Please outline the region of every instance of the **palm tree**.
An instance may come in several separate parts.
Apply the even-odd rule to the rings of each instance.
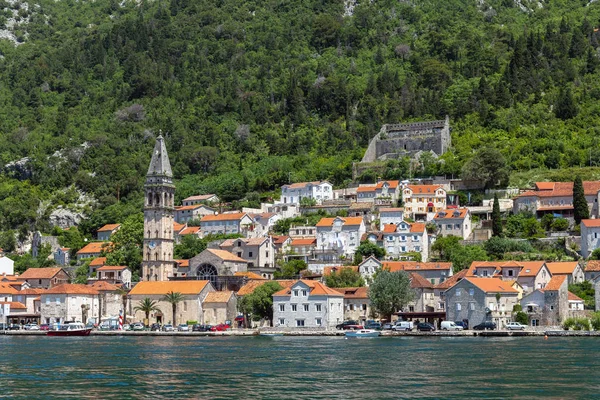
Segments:
[[[176,324],[176,314],[177,304],[185,299],[184,298],[183,296],[180,292],[176,292],[170,291],[162,299],[172,304],[173,321],[173,325],[175,328]]]
[[[149,314],[152,312],[161,312],[160,308],[157,306],[157,302],[147,297],[146,297],[138,303],[138,306],[134,307],[135,312],[136,311],[141,311],[145,313],[145,325],[148,325],[149,321]]]

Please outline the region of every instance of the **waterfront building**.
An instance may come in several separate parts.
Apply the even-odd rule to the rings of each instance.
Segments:
[[[188,279],[198,279],[210,281],[215,288],[222,289],[221,284],[227,281],[238,281],[238,279],[233,279],[237,272],[248,272],[248,261],[247,261],[228,251],[219,249],[205,249],[204,251],[189,260],[187,267],[177,268],[176,277],[185,277]]]
[[[347,287],[345,288],[334,288],[334,290],[339,292],[344,295],[344,320],[355,320],[362,324],[363,324],[370,318],[372,313],[371,310],[370,301],[368,295],[368,287]]]
[[[19,276],[19,279],[28,283],[31,288],[42,288],[46,289],[69,282],[70,278],[66,271],[59,267],[50,267],[46,268],[29,268]]]
[[[214,291],[207,294],[203,301],[203,323],[205,324],[214,325],[229,322],[230,326],[233,326],[233,322],[238,314],[237,311],[237,297],[233,291]]]
[[[527,313],[529,320],[530,326],[560,326],[568,316],[582,316],[582,313],[570,313],[569,306],[568,280],[566,275],[555,275],[543,289],[537,289],[522,298],[520,302],[523,312]]]
[[[141,279],[147,281],[167,281],[169,277],[173,275],[175,264],[173,255],[174,245],[174,200],[175,186],[172,181],[173,175],[163,136],[159,136],[156,140],[144,187],[145,193],[144,218],[144,231],[142,255],[142,272]]]
[[[283,289],[273,294],[273,322],[275,327],[305,328],[321,328],[332,329],[344,320],[344,294],[332,289],[317,281],[305,280],[297,280],[291,287]]]
[[[41,306],[41,321],[46,324],[61,323],[72,321],[85,323],[92,322],[97,322],[99,314],[99,292],[91,286],[64,283],[53,287],[40,294]]]

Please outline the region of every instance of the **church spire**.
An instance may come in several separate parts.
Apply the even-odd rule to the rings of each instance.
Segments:
[[[156,138],[156,142],[147,175],[150,176],[162,176],[171,177],[173,176],[171,167],[165,144],[164,139],[161,134]]]

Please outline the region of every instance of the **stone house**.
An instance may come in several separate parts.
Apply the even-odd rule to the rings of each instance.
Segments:
[[[494,321],[499,329],[503,328],[506,324],[512,320],[512,315],[513,307],[519,303],[519,291],[512,287],[512,283],[495,278],[485,278],[465,277],[450,288],[445,291],[446,313],[446,320],[453,321],[469,320],[469,326],[474,326],[485,321]]]
[[[119,286],[113,284],[106,281],[97,281],[87,285],[98,291],[99,307],[99,313],[100,317],[96,324],[107,318],[117,318],[121,311],[127,309],[127,297]]]
[[[271,232],[275,225],[281,218],[280,214],[272,213],[257,213],[253,214],[248,214],[254,219],[254,223],[255,228],[253,232],[255,237],[259,237],[266,236]]]
[[[410,271],[410,284],[411,288],[414,292],[415,296],[414,300],[408,304],[407,309],[402,311],[415,312],[433,312],[438,311],[439,298],[436,298],[434,290],[434,285],[428,280],[419,274]]]
[[[446,309],[445,292],[466,276],[468,271],[467,269],[463,269],[450,277],[444,281],[433,286],[434,292],[434,298],[438,300],[437,306],[435,312],[444,312]]]
[[[315,226],[292,226],[289,230],[289,237],[293,239],[300,238],[315,238],[317,233],[317,227]]]
[[[176,272],[176,276],[183,277],[183,276],[194,277],[211,280],[214,286],[216,276],[232,276],[237,272],[244,272],[248,271],[248,262],[234,254],[224,250],[218,249],[206,249],[196,256],[189,260],[187,267],[178,268]]]
[[[9,315],[8,315],[10,322],[20,324],[35,323],[40,324],[40,308],[41,310],[40,295],[46,290],[42,289],[22,289],[12,295],[11,311]]]
[[[452,263],[448,262],[430,262],[408,261],[382,261],[382,267],[392,272],[401,271],[418,274],[427,280],[433,285],[441,283],[450,278],[453,274],[453,270]]]
[[[277,236],[273,235],[272,237],[273,247],[274,245],[276,255],[282,255],[289,252],[290,251],[290,247],[292,240],[289,236],[281,235],[283,236]],[[315,242],[316,244],[316,240],[315,238]]]
[[[97,269],[105,265],[106,265],[107,259],[106,257],[96,257],[90,262],[89,267],[89,276],[93,277],[97,276]]]
[[[537,289],[521,299],[520,303],[524,312],[528,314],[530,325],[535,326],[559,326],[568,316],[569,309],[568,294],[568,280],[566,275],[554,275],[544,289]]]
[[[322,218],[317,224],[317,249],[328,250],[335,251],[348,257],[352,257],[356,249],[360,244],[360,240],[362,236],[366,231],[366,227],[362,217],[336,217],[334,218]]]
[[[183,207],[184,206],[191,206],[200,204],[204,204],[219,203],[220,199],[214,194],[207,194],[203,195],[197,195],[188,197],[182,200]]]
[[[281,186],[281,199],[284,204],[300,204],[303,198],[315,200],[317,204],[321,204],[325,200],[333,200],[333,192],[331,183],[324,181],[316,181],[314,182],[304,182],[285,185]]]
[[[594,250],[600,247],[600,219],[585,219],[581,221],[580,229],[581,227],[581,254],[584,259],[588,258]]]
[[[584,272],[584,274],[585,280],[594,283],[600,275],[600,260],[590,260],[585,263]]]
[[[64,284],[70,282],[70,277],[65,270],[59,267],[51,267],[47,268],[29,268],[18,277],[29,284],[31,288],[39,288],[48,289],[58,285]]]
[[[63,323],[69,321],[83,322],[85,324],[89,322],[97,323],[99,315],[99,292],[95,289],[89,286],[78,284],[72,284],[64,283],[53,287],[47,290],[40,295],[41,305],[41,321],[46,324],[59,323]]]
[[[527,294],[537,289],[543,289],[550,280],[552,276],[544,261],[531,261],[529,262],[520,262],[523,267],[519,273],[517,281],[522,287],[525,294]]]
[[[404,214],[414,220],[424,220],[428,221],[432,220],[436,213],[446,209],[447,202],[446,197],[446,190],[440,185],[408,185],[402,190],[402,195],[404,206]]]
[[[131,288],[131,282],[132,274],[127,266],[111,266],[105,265],[97,269],[97,279],[100,281],[106,281],[113,284],[117,284],[122,285],[126,288]]]
[[[576,283],[580,283],[585,280],[585,276],[582,268],[576,260],[571,262],[551,262],[545,263],[553,277],[557,275],[565,275],[568,279],[568,284]]]
[[[382,234],[382,243],[388,257],[399,259],[408,259],[407,253],[420,253],[423,261],[428,261],[429,241],[429,237],[427,233],[425,224],[416,222],[411,224],[404,222],[397,225],[391,224],[385,225]]]
[[[129,293],[131,305],[131,313],[134,317],[135,321],[144,321],[145,317],[144,312],[135,309],[143,299],[148,298],[157,302],[157,305],[160,311],[152,312],[150,316],[149,324],[156,322],[161,324],[168,323],[173,323],[172,304],[163,299],[170,292],[183,294],[183,301],[177,304],[176,324],[183,323],[187,321],[197,321],[204,323],[203,319],[204,315],[202,304],[208,293],[216,291],[208,280],[186,280],[184,281],[146,281],[137,283]]]
[[[271,277],[275,269],[275,250],[271,236],[257,238],[247,239],[246,238],[228,239],[222,242],[219,246],[221,249],[227,251],[248,262],[248,270],[254,271],[259,270],[260,275],[265,274],[265,278]]]
[[[274,327],[285,327],[304,328],[302,327],[333,329],[344,320],[344,295],[336,290],[329,288],[320,282],[307,280],[297,280],[290,288],[286,288],[273,294]]]
[[[215,291],[213,292],[209,292],[204,299],[202,304],[203,308],[203,323],[205,324],[214,325],[229,322],[231,326],[237,315],[237,296],[231,291]]]
[[[175,213],[174,217],[176,222],[182,224],[186,223],[193,220],[200,220],[203,216],[210,215],[216,215],[217,210],[202,204],[196,204],[192,205],[188,205],[180,206],[175,207]]]
[[[76,253],[77,261],[80,262],[84,259],[88,258],[92,258],[100,257],[103,252],[109,252],[112,245],[112,242],[90,242]]]
[[[524,293],[529,293],[534,290],[544,288],[551,278],[552,274],[544,261],[533,261],[529,262],[517,261],[473,261],[467,272],[467,276],[472,277],[483,277],[500,279],[511,282],[516,280],[521,287]]]
[[[54,252],[53,256],[55,261],[58,265],[67,266],[69,265],[70,261],[70,248],[59,248]]]
[[[47,236],[43,235],[38,231],[36,231],[33,236],[32,241],[31,249],[31,253],[34,258],[37,258],[42,247],[46,245],[50,246],[51,254],[53,254],[61,247],[58,240],[58,237],[54,236]]]
[[[379,228],[382,232],[384,230],[384,226],[391,224],[398,225],[404,222],[404,208],[379,208]]]
[[[438,234],[441,236],[456,236],[466,240],[471,235],[473,227],[472,228],[471,213],[467,208],[459,208],[455,209],[448,209],[437,212],[432,221],[438,226]]]
[[[212,234],[239,234],[246,235],[249,230],[253,229],[254,220],[246,213],[241,213],[227,213],[216,215],[207,215],[202,218],[200,224],[203,237]]]
[[[104,242],[109,241],[111,236],[119,230],[121,226],[121,224],[107,224],[97,230],[97,240],[100,241]]]
[[[529,211],[540,217],[547,213],[558,214],[565,218],[573,218],[573,182],[536,182],[535,186],[535,190],[528,191],[521,194],[513,199],[513,213],[518,213],[522,211]],[[600,189],[600,181],[584,181],[583,184],[585,196],[589,207],[591,216],[598,216],[598,201]]]
[[[370,301],[368,295],[368,288],[364,287],[349,287],[345,288],[334,288],[334,290],[339,292],[344,295],[344,313],[343,320],[355,320],[362,324],[364,324],[371,316],[371,310]]]

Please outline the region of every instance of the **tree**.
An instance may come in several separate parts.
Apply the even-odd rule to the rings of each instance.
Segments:
[[[163,298],[163,300],[169,302],[172,306],[173,326],[176,326],[176,312],[178,303],[184,301],[184,297],[180,292],[176,292],[170,291]]]
[[[574,294],[584,300],[585,308],[593,310],[595,307],[595,289],[591,282],[587,281],[583,281],[583,282],[571,284],[568,287],[569,292]]]
[[[552,225],[554,221],[554,217],[553,214],[549,213],[546,214],[545,213],[541,219],[541,224],[543,228],[547,231],[549,231],[552,229]]]
[[[561,86],[557,100],[555,108],[555,113],[556,117],[563,120],[567,120],[573,118],[578,115],[578,111],[577,106],[571,92],[571,88],[563,89]]]
[[[73,283],[84,284],[88,283],[87,282],[89,271],[89,264],[91,263],[92,259],[90,258],[85,261],[81,266],[76,269],[75,273],[75,277]]]
[[[192,258],[200,253],[206,249],[207,245],[206,241],[202,240],[198,236],[194,235],[184,235],[181,240],[179,244],[175,245],[174,252],[176,259],[188,259]]]
[[[360,287],[365,286],[365,282],[363,278],[360,273],[352,268],[346,267],[333,272],[329,275],[325,277],[325,282],[327,286],[332,288],[355,287]]]
[[[504,187],[508,184],[509,172],[505,157],[497,149],[490,147],[483,147],[478,150],[473,157],[464,164],[461,176],[463,180],[469,180],[482,181],[486,189],[493,187]]]
[[[378,259],[381,259],[385,254],[385,250],[381,247],[380,247],[373,243],[367,240],[365,240],[359,245],[355,252],[354,257],[354,264],[357,265],[361,263],[363,259],[368,257],[373,256]]]
[[[139,271],[142,259],[143,232],[144,228],[143,213],[137,213],[126,218],[118,231],[111,236],[111,240],[112,244],[111,251],[106,254],[107,260],[107,265],[127,265],[132,272]]]
[[[238,309],[245,315],[251,315],[253,320],[267,319],[272,327],[273,313],[273,294],[281,290],[282,288],[280,284],[275,281],[269,281],[258,287],[251,293],[241,298],[238,303]]]
[[[287,262],[283,265],[279,271],[275,271],[274,275],[275,279],[297,279],[299,276],[301,271],[307,269],[307,264],[302,260],[294,259]]]
[[[369,299],[374,310],[380,315],[384,317],[389,321],[391,320],[391,315],[399,310],[403,310],[415,297],[414,291],[411,289],[409,275],[403,271],[391,272],[387,270],[380,270],[375,276],[369,288]]]
[[[592,253],[590,257],[591,260],[600,260],[600,248],[596,248]]]
[[[148,326],[149,322],[149,316],[151,312],[161,312],[160,308],[158,306],[156,301],[150,299],[150,298],[146,297],[138,303],[138,305],[134,307],[135,312],[136,311],[140,311],[145,313],[145,325]]]
[[[431,248],[433,252],[434,251],[438,252],[440,261],[450,261],[452,250],[459,246],[459,244],[461,237],[449,235],[451,236],[446,236],[437,238]]]
[[[498,197],[496,192],[494,195],[494,200],[492,216],[492,236],[498,237],[502,237],[503,233],[502,221],[501,218],[499,202]]]
[[[529,325],[529,320],[528,316],[525,312],[521,311],[518,311],[515,315],[514,319],[515,321],[524,325]]]
[[[589,219],[589,210],[587,201],[585,195],[583,184],[581,177],[577,175],[574,181],[573,190],[573,198],[574,218],[576,225],[579,225],[583,219]]]

